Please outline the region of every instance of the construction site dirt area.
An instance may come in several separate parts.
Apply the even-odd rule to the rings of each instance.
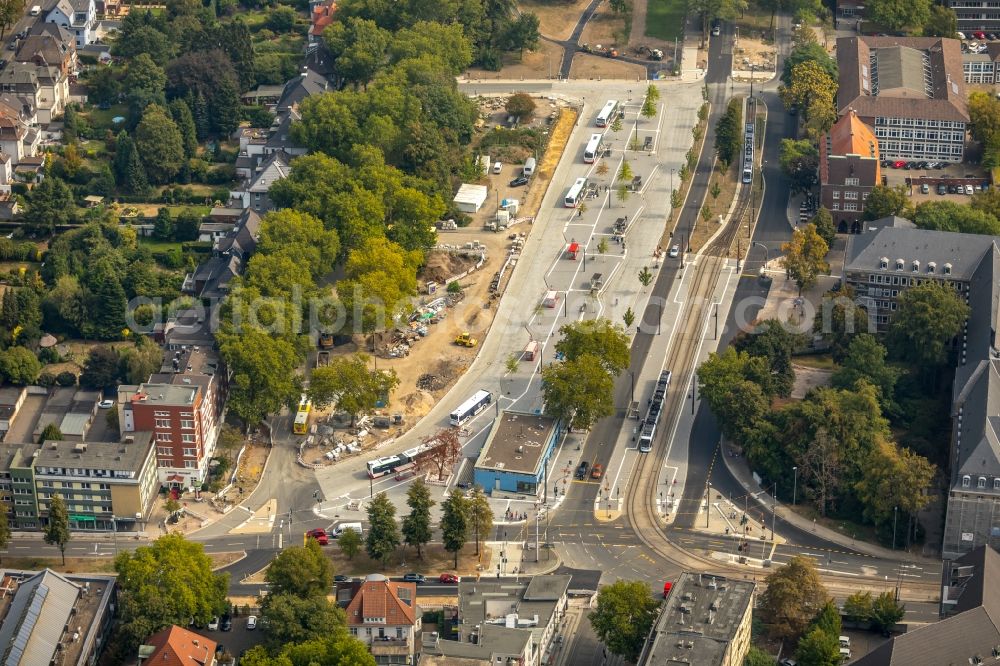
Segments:
[[[539,40],[538,47],[535,51],[525,51],[520,57],[518,53],[503,53],[502,68],[498,71],[491,71],[480,68],[471,68],[466,71],[466,79],[470,81],[497,79],[541,79],[558,77],[562,61],[564,50],[561,45],[543,38]]]
[[[545,4],[538,2],[518,2],[518,9],[522,12],[531,12],[538,16],[540,34],[555,40],[565,41],[570,38],[580,16],[589,4],[591,0],[577,0],[561,3]]]
[[[600,56],[579,53],[574,57],[570,72],[570,78],[581,79],[622,79],[637,80],[646,78],[646,69],[640,65]]]
[[[754,75],[759,81],[762,73],[771,73],[775,72],[776,52],[774,44],[751,38],[741,36],[733,49],[733,72],[748,72],[752,69],[759,73]]]
[[[623,16],[612,12],[607,4],[602,4],[587,23],[580,36],[580,47],[588,46],[597,50],[599,44],[602,48],[615,48],[620,54],[627,51],[625,40],[625,22]]]

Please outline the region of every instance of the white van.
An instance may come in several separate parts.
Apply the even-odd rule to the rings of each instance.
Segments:
[[[839,636],[839,644],[841,648],[850,648],[850,638],[847,636]]]
[[[498,161],[496,161],[493,165],[493,174],[500,174],[502,171],[502,162]]]
[[[331,535],[335,538],[337,538],[343,534],[346,530],[353,530],[358,533],[359,537],[363,535],[362,523],[358,522],[354,522],[352,523],[342,523],[338,525],[332,530]]]
[[[532,176],[535,170],[536,166],[536,161],[534,157],[530,157],[526,159],[522,171],[523,175],[528,177]]]
[[[852,654],[850,648],[840,647],[839,651],[842,661],[847,661],[852,658]]]
[[[30,14],[32,16],[39,16],[41,13],[42,9],[40,5],[35,5],[31,7]]]

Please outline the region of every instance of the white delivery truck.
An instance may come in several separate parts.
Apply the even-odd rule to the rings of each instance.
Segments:
[[[41,13],[41,9],[42,11],[41,5],[35,5],[31,6],[30,15],[33,16],[39,16]]]
[[[332,531],[332,535],[335,539],[339,537],[347,530],[353,530],[357,532],[359,536],[363,535],[362,523],[358,522],[352,522],[348,523],[342,523],[336,526]]]

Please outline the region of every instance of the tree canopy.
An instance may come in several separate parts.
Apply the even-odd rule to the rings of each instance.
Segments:
[[[889,338],[891,350],[900,357],[928,366],[940,366],[946,361],[948,344],[958,335],[969,315],[969,307],[958,293],[951,286],[932,281],[926,281],[921,284],[907,289],[901,293],[897,302],[897,310],[892,321]]]
[[[637,661],[646,638],[656,617],[659,604],[653,596],[648,584],[642,581],[620,581],[601,587],[598,593],[596,608],[588,616],[594,632],[612,653],[622,656],[627,661],[633,664]]]
[[[615,324],[605,318],[583,320],[562,326],[559,331],[562,337],[555,345],[556,351],[564,354],[567,360],[575,360],[587,354],[599,359],[600,364],[609,374],[618,375],[628,367],[630,362],[630,341],[628,336],[620,325]]]
[[[766,577],[766,588],[760,599],[759,607],[764,621],[768,624],[772,635],[785,639],[794,639],[800,636],[807,626],[827,601],[828,595],[820,580],[816,567],[809,558],[794,556],[784,565],[775,570]]]
[[[825,258],[829,250],[827,243],[819,234],[815,226],[810,223],[794,230],[791,241],[782,245],[782,251],[784,255],[781,259],[782,264],[790,276],[797,284],[800,296],[802,291],[811,288],[816,282],[819,275],[824,272],[830,270]]]

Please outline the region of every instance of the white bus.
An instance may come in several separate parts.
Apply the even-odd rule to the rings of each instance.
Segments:
[[[378,478],[408,464],[408,462],[399,456],[389,456],[367,462],[367,470],[370,478]]]
[[[587,178],[578,178],[568,191],[565,198],[564,203],[565,207],[574,208],[580,203],[584,196],[587,183]]]
[[[594,163],[597,158],[603,151],[603,134],[593,134],[586,146],[584,153],[584,163]]]
[[[614,119],[619,110],[619,102],[616,100],[609,100],[598,115],[596,121],[596,125],[599,127],[606,127],[613,122]]]
[[[489,406],[492,400],[491,394],[487,391],[483,390],[479,390],[471,397],[463,403],[454,411],[450,415],[449,421],[452,426],[461,426],[477,415]]]

